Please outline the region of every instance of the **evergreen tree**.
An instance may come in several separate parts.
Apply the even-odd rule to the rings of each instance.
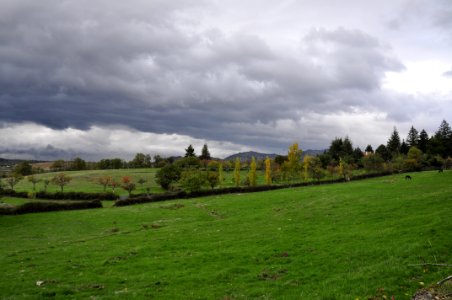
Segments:
[[[388,141],[386,147],[391,156],[394,156],[400,153],[400,148],[401,144],[399,134],[396,127],[395,126],[392,134]]]
[[[346,137],[343,142],[342,151],[342,156],[344,157],[349,156],[353,156],[353,152],[354,152],[352,143],[348,136]]]
[[[424,129],[420,132],[419,136],[418,147],[423,153],[426,153],[427,151],[429,139],[429,137],[426,131]]]
[[[382,157],[384,161],[389,161],[391,159],[391,155],[387,149],[385,145],[381,144],[375,151],[375,153],[380,155],[381,159]]]
[[[400,153],[406,155],[408,152],[410,148],[405,141],[406,140],[403,140],[400,147]]]
[[[354,161],[358,163],[364,155],[364,154],[360,148],[358,147],[353,150],[353,156],[352,154]]]
[[[367,145],[366,149],[365,147],[365,152],[370,153],[374,153],[372,146],[370,144],[368,145]]]
[[[412,125],[411,127],[408,134],[406,142],[408,147],[413,147],[413,146],[417,147],[419,143],[419,139],[420,139],[418,132]]]
[[[185,152],[185,157],[196,157],[195,151],[192,145],[191,144],[188,146],[189,147],[185,149],[186,153]]]
[[[209,152],[207,144],[204,144],[204,145],[202,149],[201,156],[199,158],[202,160],[210,160],[211,158],[210,152]]]
[[[447,122],[446,120],[443,120],[437,132],[436,132],[434,137],[435,137],[440,145],[439,150],[440,150],[438,154],[442,155],[443,157],[447,157],[452,155],[452,130],[450,126]]]

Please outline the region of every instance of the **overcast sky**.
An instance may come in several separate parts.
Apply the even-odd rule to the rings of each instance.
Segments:
[[[136,152],[165,155],[182,155],[188,144],[193,144],[199,155],[202,144],[207,143],[213,156],[222,157],[240,151],[254,151],[285,153],[290,144],[298,142],[302,149],[325,149],[333,138],[349,136],[357,147],[386,143],[394,125],[405,138],[410,125],[434,134],[443,119],[452,122],[452,6],[450,0],[387,0],[373,1],[351,0],[272,1],[268,0],[131,0],[127,1],[51,0],[0,0],[0,157],[51,159],[80,157],[89,160],[111,157],[131,159]]]

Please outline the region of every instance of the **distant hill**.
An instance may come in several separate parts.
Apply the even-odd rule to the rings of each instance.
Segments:
[[[253,151],[248,151],[250,152],[242,152],[231,155],[225,158],[225,160],[234,160],[238,157],[239,157],[241,161],[249,161],[253,156],[256,159],[261,160],[259,159],[264,159],[268,156],[269,158],[273,159],[280,154],[270,153],[272,154],[266,153],[261,153]],[[310,149],[302,152],[302,157],[306,156],[304,155],[308,155],[315,156],[321,154],[325,151],[323,150],[312,150]]]

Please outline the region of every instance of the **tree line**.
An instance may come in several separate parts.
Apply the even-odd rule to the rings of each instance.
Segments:
[[[253,157],[250,161],[242,161],[238,158],[232,161],[213,159],[206,143],[197,157],[194,147],[190,145],[186,148],[184,158],[163,158],[157,154],[152,161],[150,156],[139,152],[128,164],[120,159],[103,159],[96,163],[87,163],[79,157],[67,163],[61,160],[53,162],[52,169],[57,171],[74,170],[84,170],[90,167],[97,169],[113,169],[129,167],[140,168],[157,167],[156,181],[163,189],[170,190],[177,188],[182,188],[189,192],[195,192],[204,187],[222,187],[225,183],[225,172],[233,171],[232,182],[234,186],[253,186],[257,185],[258,171],[265,171],[264,184],[269,185],[282,182],[289,183],[304,180],[314,180],[319,181],[326,177],[332,178],[339,177],[349,181],[355,170],[363,170],[367,172],[395,172],[450,168],[452,164],[452,129],[444,119],[436,132],[430,137],[425,130],[419,131],[412,125],[405,140],[401,138],[395,126],[386,143],[380,145],[374,150],[370,144],[363,151],[358,147],[354,147],[350,138],[335,138],[323,153],[316,156],[302,155],[303,151],[295,143],[289,147],[287,155],[279,155],[272,159],[268,158],[257,160]],[[40,179],[33,175],[34,170],[30,164],[26,161],[17,165],[5,182],[11,189],[25,176],[33,185],[33,190]],[[104,187],[104,192],[108,186],[114,192],[116,187],[121,187],[131,194],[138,184],[143,185],[146,181],[141,178],[135,183],[130,177],[123,177],[120,182],[116,182],[109,176],[98,178],[98,183]],[[45,190],[50,183],[58,185],[62,190],[72,179],[63,173],[59,173],[50,180],[43,182]],[[243,171],[247,172],[245,177]]]

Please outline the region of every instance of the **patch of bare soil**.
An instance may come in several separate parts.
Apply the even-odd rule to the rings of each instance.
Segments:
[[[427,288],[417,291],[415,295],[410,300],[452,300],[452,276],[447,277],[436,284],[434,284]]]

